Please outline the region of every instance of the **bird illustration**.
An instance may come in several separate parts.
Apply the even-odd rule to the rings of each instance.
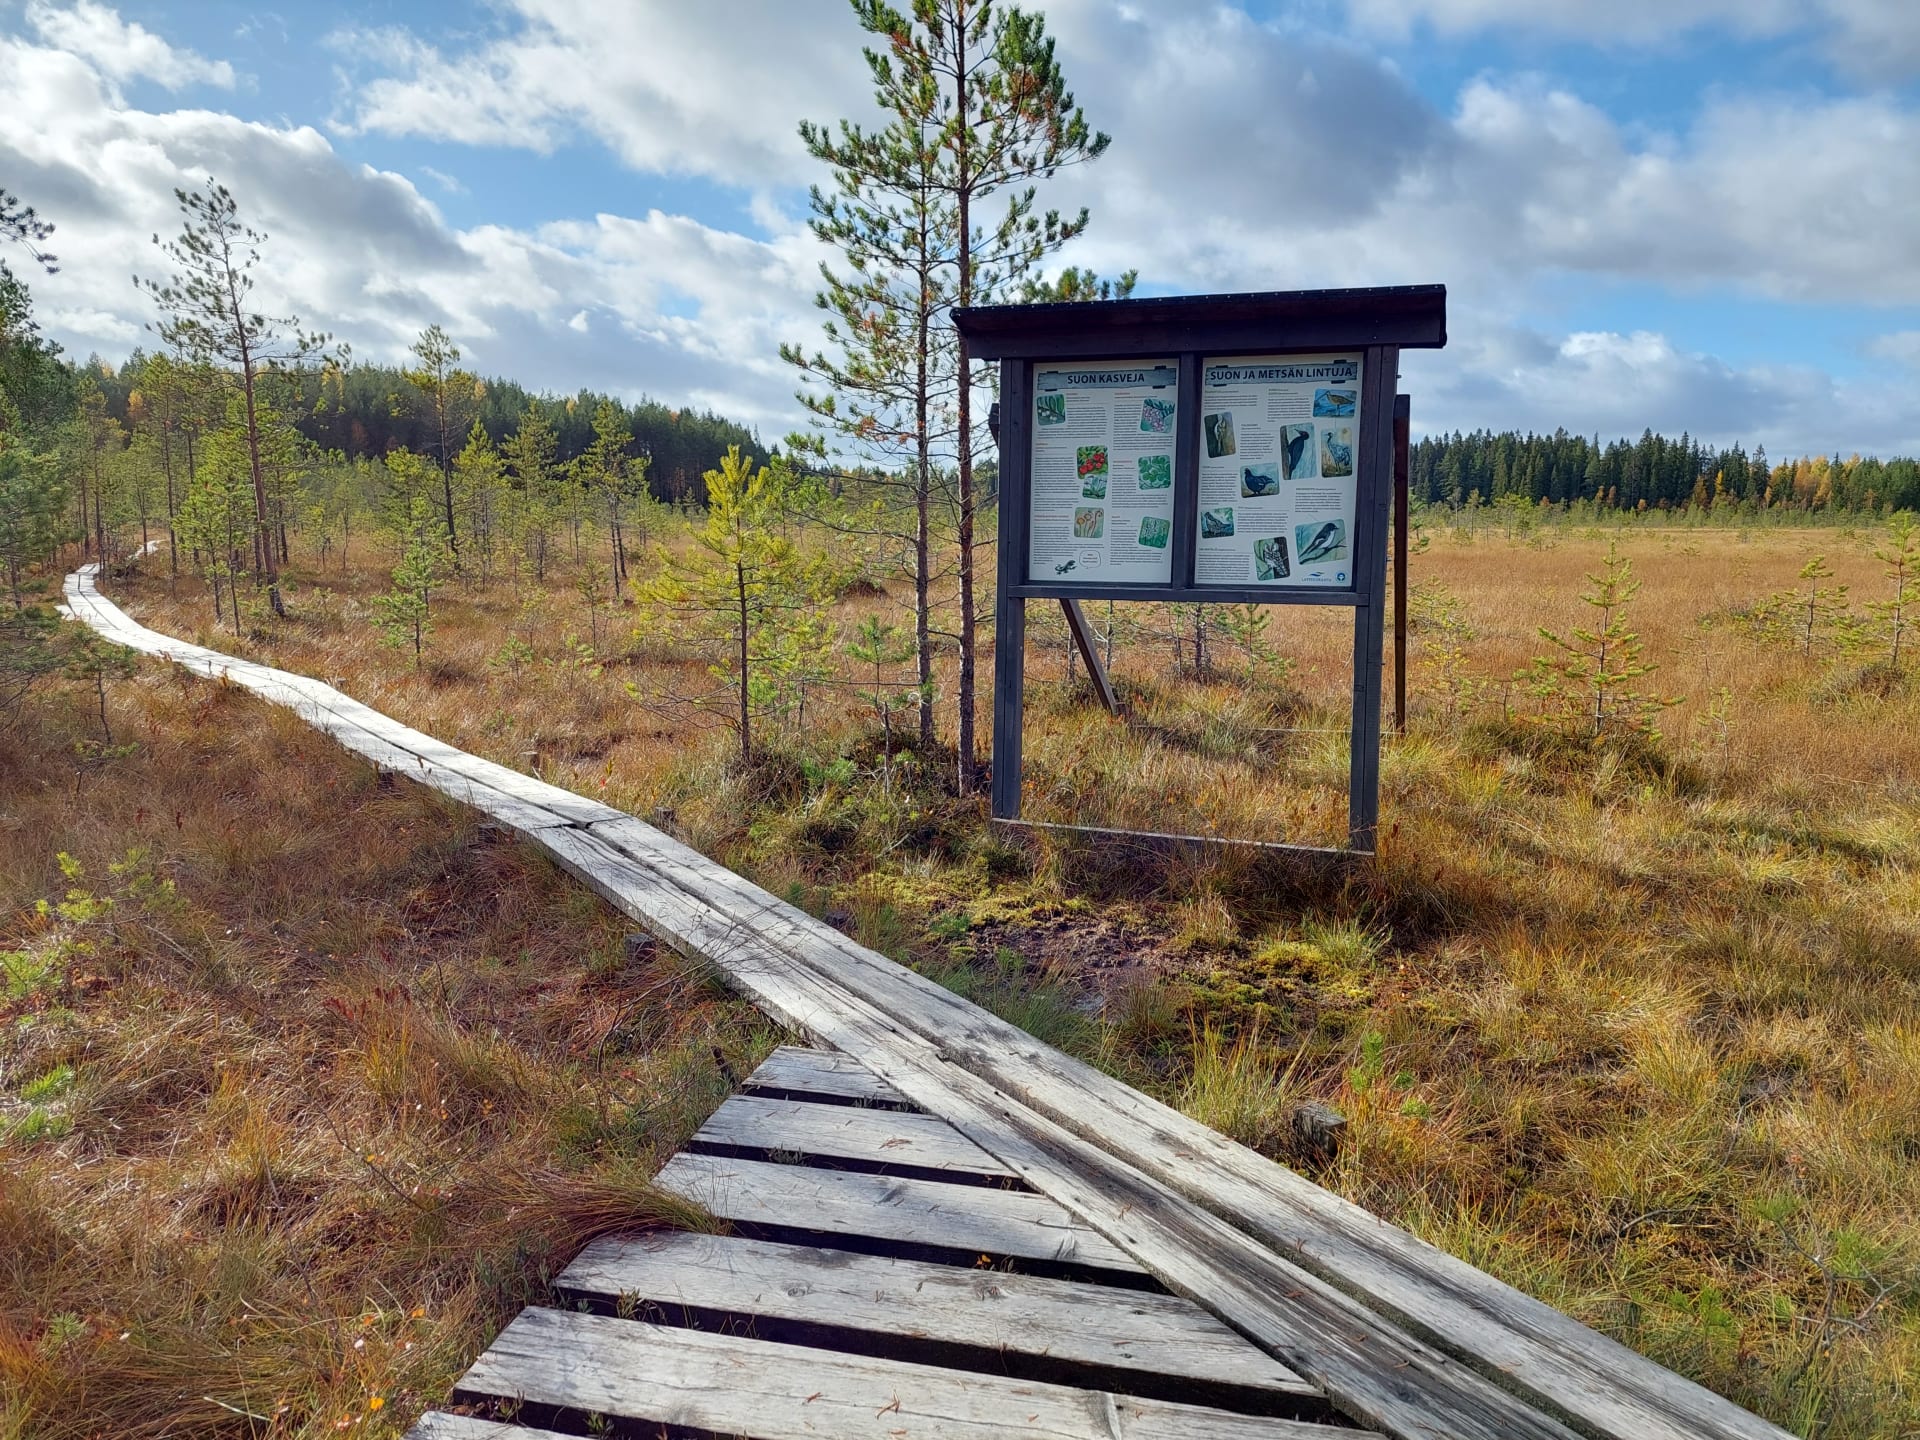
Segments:
[[[1301,563],[1307,563],[1327,557],[1338,547],[1343,532],[1338,521],[1330,521],[1323,524],[1313,535],[1306,545],[1302,547],[1299,556]]]
[[[1291,430],[1286,439],[1285,446],[1286,473],[1290,478],[1298,476],[1307,451],[1312,432],[1308,427],[1298,427]]]

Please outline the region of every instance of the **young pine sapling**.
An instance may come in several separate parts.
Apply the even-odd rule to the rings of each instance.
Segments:
[[[451,565],[441,518],[427,495],[416,495],[413,501],[402,558],[392,573],[392,589],[374,600],[376,626],[384,643],[397,649],[411,645],[417,670],[426,642],[432,631],[431,594],[445,582]]]
[[[1611,542],[1600,573],[1587,575],[1592,588],[1580,598],[1599,613],[1597,628],[1574,627],[1564,636],[1542,626],[1538,633],[1555,648],[1554,653],[1537,657],[1514,677],[1538,698],[1552,706],[1561,720],[1577,724],[1596,740],[1614,731],[1657,736],[1653,720],[1660,710],[1679,702],[1639,690],[1634,683],[1659,667],[1645,658],[1643,641],[1628,623],[1628,609],[1641,584],[1632,578],[1631,561],[1619,551],[1617,540]]]
[[[921,697],[919,686],[903,686],[891,680],[890,670],[916,657],[916,645],[912,636],[902,634],[898,626],[876,614],[867,616],[859,625],[846,647],[849,658],[872,669],[872,688],[859,690],[860,697],[874,708],[883,728],[883,788],[890,793],[892,765],[891,719],[894,711],[918,704]]]

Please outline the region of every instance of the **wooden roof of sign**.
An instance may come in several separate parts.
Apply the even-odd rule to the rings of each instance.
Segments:
[[[965,307],[950,313],[976,360],[1086,358],[1202,351],[1306,350],[1386,345],[1404,348],[1441,348],[1447,343],[1445,285],[1403,286]]]

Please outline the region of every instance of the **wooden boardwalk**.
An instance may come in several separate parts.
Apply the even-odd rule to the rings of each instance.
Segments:
[[[524,1310],[463,1377],[453,1397],[471,1416],[428,1415],[415,1434],[504,1435],[503,1423],[585,1434],[600,1423],[631,1434],[680,1431],[760,1437],[936,1435],[1242,1437],[1348,1440],[1365,1434],[1340,1419],[1323,1392],[1188,1300],[1168,1294],[1128,1255],[1025,1184],[962,1134],[832,1052],[784,1048],[769,1059],[660,1173],[659,1182],[727,1223],[727,1233],[609,1237],[592,1242],[555,1282],[556,1307]]]
[[[520,833],[665,942],[710,963],[765,1012],[828,1053],[781,1051],[660,1176],[729,1223],[730,1235],[596,1241],[559,1281],[574,1310],[531,1309],[513,1322],[461,1383],[461,1398],[511,1404],[514,1424],[443,1414],[421,1421],[424,1440],[525,1440],[533,1424],[585,1433],[784,1436],[1343,1436],[1370,1431],[1404,1440],[1613,1440],[1779,1440],[1787,1433],[902,968],[622,812],[452,748],[312,680],[181,642],[140,626],[96,592],[89,567],[67,580],[69,611],[110,638],[285,704],[357,754],[475,807]]]

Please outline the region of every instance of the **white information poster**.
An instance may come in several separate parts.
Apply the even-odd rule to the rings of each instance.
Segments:
[[[1208,359],[1203,365],[1195,580],[1197,585],[1278,585],[1351,587],[1363,356],[1356,354]]]
[[[1170,583],[1178,361],[1168,360],[1035,366],[1030,491],[1029,579],[1038,583]]]

